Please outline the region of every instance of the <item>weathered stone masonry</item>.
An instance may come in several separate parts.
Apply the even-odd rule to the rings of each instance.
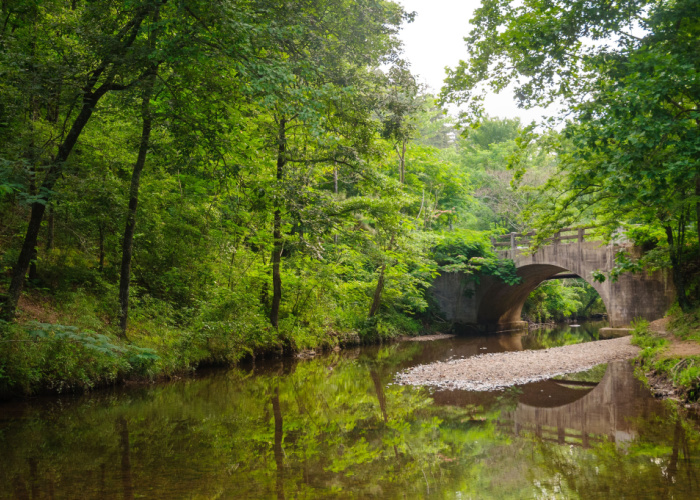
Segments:
[[[490,277],[482,278],[478,285],[461,273],[445,273],[437,277],[433,283],[432,292],[446,321],[454,323],[456,330],[473,328],[489,331],[522,328],[521,311],[527,297],[540,283],[562,272],[571,272],[583,278],[598,291],[606,307],[611,327],[627,327],[634,319],[641,318],[651,321],[661,318],[674,300],[674,287],[669,272],[661,270],[652,273],[622,274],[616,282],[606,280],[603,284],[593,280],[592,273],[597,270],[604,272],[612,270],[614,254],[626,248],[633,255],[639,252],[629,244],[605,245],[598,241],[585,241],[583,230],[578,230],[577,236],[552,238],[552,243],[541,247],[532,255],[528,249],[515,246],[515,235],[511,236],[510,248],[498,252],[502,258],[512,258],[522,280],[519,285],[510,286]],[[571,243],[565,241],[572,239],[576,240]]]

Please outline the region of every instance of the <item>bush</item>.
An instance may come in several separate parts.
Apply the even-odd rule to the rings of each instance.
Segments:
[[[23,326],[4,324],[0,348],[0,394],[17,393],[31,394],[46,389],[57,392],[88,389],[95,386],[113,383],[130,373],[147,374],[158,358],[154,351],[133,346],[126,346],[106,336],[87,331],[80,332],[77,328],[61,325],[31,322]]]

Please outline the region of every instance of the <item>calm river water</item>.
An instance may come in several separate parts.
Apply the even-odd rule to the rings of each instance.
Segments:
[[[218,498],[516,498],[684,499],[700,497],[700,434],[696,423],[681,418],[653,397],[635,378],[629,363],[612,363],[584,373],[496,392],[435,391],[391,384],[395,373],[415,364],[498,351],[549,347],[595,339],[599,325],[590,324],[580,327],[423,342],[408,342],[345,351],[302,361],[288,359],[199,374],[194,378],[153,386],[139,386],[81,396],[43,398],[0,405],[0,498],[123,498]]]

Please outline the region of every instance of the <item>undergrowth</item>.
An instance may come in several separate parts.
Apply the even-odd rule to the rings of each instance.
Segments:
[[[633,323],[632,343],[642,348],[638,360],[645,371],[661,376],[670,381],[684,399],[690,402],[697,402],[700,398],[700,356],[666,356],[665,352],[671,342],[666,338],[661,337],[650,329],[647,321],[641,320]],[[669,327],[672,334],[681,340],[693,340],[700,341],[700,323],[698,319],[699,311],[684,314],[677,308],[670,310],[671,319],[669,323]]]
[[[279,329],[270,328],[268,319],[257,308],[230,294],[213,295],[195,311],[184,314],[167,303],[144,294],[135,297],[132,303],[128,338],[119,338],[116,322],[117,312],[110,308],[110,297],[117,293],[109,284],[101,283],[90,290],[78,289],[51,294],[41,289],[33,289],[25,297],[25,307],[16,323],[0,322],[0,397],[51,392],[55,393],[83,391],[132,379],[147,380],[190,372],[203,365],[232,365],[244,358],[273,353],[294,352],[306,349],[328,349],[341,345],[377,342],[404,334],[417,334],[421,328],[418,322],[410,318],[392,317],[382,314],[364,323],[341,329],[328,315],[316,315],[319,320],[313,323],[304,318],[291,315],[281,319]]]

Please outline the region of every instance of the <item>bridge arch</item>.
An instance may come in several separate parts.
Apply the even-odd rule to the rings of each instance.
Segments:
[[[477,313],[477,324],[513,325],[521,321],[522,308],[531,292],[543,282],[554,277],[555,275],[567,272],[571,274],[572,270],[561,266],[549,263],[531,263],[517,268],[517,273],[521,280],[520,284],[511,286],[501,282],[494,282],[483,292]],[[578,275],[595,289],[601,297],[607,311],[609,298],[604,287],[599,283]]]
[[[509,286],[492,277],[484,277],[478,283],[462,273],[443,273],[433,281],[432,294],[440,310],[442,318],[452,324],[455,331],[475,329],[483,331],[494,331],[526,327],[520,315],[527,296],[541,282],[559,273],[568,271],[582,278],[597,290],[605,306],[612,327],[627,327],[636,317],[652,321],[662,317],[675,299],[675,292],[670,274],[667,270],[658,270],[652,273],[623,274],[615,283],[607,279],[603,284],[592,279],[595,271],[609,272],[612,268],[617,251],[625,250],[634,256],[639,254],[638,249],[628,243],[620,244],[604,244],[599,241],[586,240],[585,227],[568,231],[574,235],[559,234],[533,252],[528,247],[530,234],[522,235],[512,234],[507,236],[509,242],[495,242],[498,257],[512,259],[523,281],[520,285]]]

